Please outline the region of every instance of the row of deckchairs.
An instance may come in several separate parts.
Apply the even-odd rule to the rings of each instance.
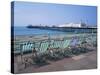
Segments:
[[[53,40],[50,41],[40,42],[33,43],[31,42],[27,42],[19,43],[19,46],[17,43],[15,49],[15,53],[21,52],[19,51],[22,50],[23,52],[28,51],[32,51],[34,49],[38,52],[43,53],[41,52],[45,52],[48,48],[53,48],[51,49],[56,48],[65,48],[69,46],[71,41],[72,40],[62,40],[64,41],[60,40],[62,41],[56,40],[57,41]]]
[[[78,44],[81,44],[84,40],[85,39],[87,38],[81,37],[79,38],[68,39],[60,40],[53,40],[47,41],[33,42],[27,41],[19,43],[20,44],[17,43],[15,47],[15,53],[21,52],[22,50],[22,52],[31,51],[34,49],[38,52],[40,53],[44,53],[48,48],[52,49],[57,48],[63,49],[68,47],[69,46],[74,46]]]

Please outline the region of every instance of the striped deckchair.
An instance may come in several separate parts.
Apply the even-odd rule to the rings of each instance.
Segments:
[[[54,40],[52,40],[51,39],[49,48],[54,48]]]
[[[57,40],[55,41],[51,41],[52,43],[50,46],[50,48],[61,48],[62,49],[68,47],[70,44],[71,40],[62,40],[64,41],[60,40],[61,41]]]
[[[15,44],[14,42],[14,53],[20,53],[20,45],[17,41]]]
[[[69,40],[64,40],[62,48],[63,48],[63,49],[68,47],[70,45],[71,41],[71,39],[67,39]]]
[[[39,50],[40,44],[40,42],[35,42],[35,49],[38,53]]]
[[[57,59],[61,59],[65,56],[62,55],[64,54],[62,50],[65,48],[66,48],[70,45],[70,41],[72,40],[59,40],[61,41],[56,40],[55,42],[54,40],[53,47],[51,48],[57,48],[57,49],[53,51],[52,49],[51,51],[48,55],[49,55],[48,58],[50,59],[59,60]],[[58,50],[58,48],[59,48],[59,49]]]
[[[58,44],[59,48],[62,48],[63,46],[64,41],[59,41]]]
[[[15,53],[20,53],[21,51],[21,45],[20,47],[21,43],[22,42],[14,42],[14,53],[17,54]]]
[[[39,52],[38,50],[39,53],[44,53],[47,49],[49,45],[49,43],[47,42],[42,42],[39,48]]]
[[[56,48],[59,48],[59,41],[54,41],[54,46],[52,47]]]
[[[61,48],[63,45],[63,41],[59,40],[61,41],[57,40],[54,40],[56,41],[52,40],[50,46],[50,48]]]
[[[34,46],[35,45],[31,42],[23,42],[22,47],[22,51],[24,52],[28,51],[32,51],[32,50]]]

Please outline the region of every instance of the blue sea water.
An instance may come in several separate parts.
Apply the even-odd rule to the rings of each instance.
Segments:
[[[49,32],[50,35],[61,34],[65,34],[66,32],[57,31],[47,30],[39,29],[35,28],[31,28],[21,27],[14,27],[14,35],[38,35],[42,34],[40,35],[44,34],[48,34]]]

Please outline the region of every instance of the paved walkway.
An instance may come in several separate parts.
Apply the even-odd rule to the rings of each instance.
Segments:
[[[40,67],[37,68],[33,66],[31,66],[23,70],[18,71],[21,73],[37,72],[45,72],[56,71],[60,71],[75,70],[90,69],[96,69],[97,67],[97,52],[95,51],[93,51],[82,55],[76,56],[72,58],[65,58],[61,60],[54,62],[55,61],[52,62],[48,65],[47,65]]]

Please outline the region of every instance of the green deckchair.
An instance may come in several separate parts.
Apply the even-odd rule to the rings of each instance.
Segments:
[[[15,43],[14,41],[14,51],[15,55],[16,53],[20,53],[21,47],[20,46],[21,42],[16,41]]]
[[[63,49],[68,47],[70,44],[71,40],[64,40],[62,48],[63,48]]]
[[[54,45],[53,46],[54,48],[58,48],[59,46],[59,41],[54,41]]]
[[[64,54],[62,50],[61,49],[67,48],[70,44],[71,40],[65,40],[61,41],[54,41],[53,49],[54,48],[60,48],[58,49],[53,52],[49,54],[49,59],[53,59],[56,60],[61,59],[65,56],[62,55]]]
[[[41,42],[35,42],[35,46],[34,46],[36,51],[38,52],[39,51],[40,43]]]
[[[51,39],[49,48],[54,48],[54,40],[52,40]]]
[[[23,42],[22,47],[22,51],[24,52],[28,51],[32,51],[33,47],[34,47],[34,43],[30,42]]]
[[[20,53],[20,47],[19,43],[15,43],[14,46],[14,51],[15,55],[16,53]]]
[[[47,42],[42,42],[40,46],[39,51],[40,53],[44,53],[47,49],[49,45],[49,43]]]

